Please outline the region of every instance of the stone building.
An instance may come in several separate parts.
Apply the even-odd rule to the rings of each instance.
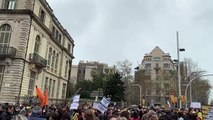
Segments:
[[[142,95],[144,103],[143,102],[144,105],[157,104],[164,105],[169,98],[169,96],[173,93],[177,94],[177,85],[176,68],[173,62],[169,53],[165,53],[157,46],[149,53],[145,54],[144,58],[139,66],[135,68],[135,83],[141,85],[142,89]]]
[[[48,89],[50,102],[54,102],[54,100],[60,100],[66,98],[67,82],[70,78],[71,67],[73,56],[74,41],[67,31],[60,23],[57,19],[53,13],[53,11],[49,5],[46,0],[0,0],[0,102],[8,102],[13,103],[22,102],[24,98],[36,95],[35,88],[36,85],[44,91]]]
[[[73,70],[71,74],[73,80],[76,80],[76,82],[80,80],[91,80],[93,79],[91,74],[92,70],[96,70],[95,69],[102,73],[106,73],[106,74],[110,73],[114,73],[115,72],[115,68],[113,67],[108,66],[108,64],[97,62],[99,61],[79,61],[79,64],[78,65],[74,65],[72,66],[72,70]]]

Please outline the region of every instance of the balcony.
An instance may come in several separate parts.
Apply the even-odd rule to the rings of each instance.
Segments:
[[[156,66],[153,68],[157,71],[161,69],[161,67],[157,66]]]
[[[36,53],[30,53],[29,59],[31,64],[32,63],[36,65],[34,66],[40,67],[38,68],[42,68],[46,67],[47,63],[47,60],[42,57]]]
[[[12,58],[16,56],[16,52],[17,50],[13,47],[1,47],[0,50],[0,58]]]

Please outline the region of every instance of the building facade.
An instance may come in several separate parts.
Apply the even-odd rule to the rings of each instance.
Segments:
[[[74,41],[67,31],[68,30],[64,29],[53,13],[53,11],[49,5],[45,0],[1,0],[0,3],[0,102],[8,102],[15,103],[23,101],[24,98],[36,95],[35,86],[37,86],[42,89],[42,91],[48,90],[50,101],[66,98],[67,82],[70,78],[71,67],[73,56]]]
[[[115,72],[115,68],[113,67],[108,66],[108,64],[97,62],[99,61],[79,61],[79,64],[77,65],[73,65],[72,68],[73,71],[72,71],[71,75],[73,79],[74,82],[76,79],[76,82],[80,80],[91,80],[93,79],[91,73],[94,70],[96,70],[101,73],[106,73],[106,74],[110,73],[114,73]]]
[[[135,83],[139,84],[142,86],[142,90],[143,104],[146,105],[155,104],[159,104],[164,105],[169,98],[170,95],[174,93],[176,94],[177,88],[176,68],[173,62],[169,53],[165,53],[157,46],[149,53],[145,54],[145,55],[140,65],[136,68],[135,69]]]

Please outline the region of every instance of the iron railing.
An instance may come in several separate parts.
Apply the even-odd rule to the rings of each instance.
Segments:
[[[36,53],[30,53],[30,62],[35,64],[36,66],[44,68],[44,66],[45,68],[47,64],[47,60]]]
[[[16,52],[17,50],[13,47],[8,47],[10,46],[6,47],[0,47],[0,58],[4,58],[7,57],[12,58],[16,56]]]

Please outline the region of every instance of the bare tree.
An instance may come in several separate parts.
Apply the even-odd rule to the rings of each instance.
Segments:
[[[198,101],[204,104],[207,104],[208,103],[208,99],[210,92],[211,86],[208,80],[204,78],[200,77],[202,78],[197,78],[197,80],[193,81],[191,84],[191,93],[192,101]],[[204,72],[204,70],[199,67],[197,63],[193,62],[191,59],[187,58],[186,57],[184,61],[187,65],[188,72],[186,79],[184,80],[188,82],[187,83],[192,79],[203,74]],[[188,93],[187,98],[190,98],[190,94],[189,94]],[[190,89],[188,90],[189,92],[190,93]],[[189,99],[188,100],[189,102]]]
[[[125,98],[128,104],[129,105],[131,89],[130,86],[131,88],[131,81],[133,80],[132,69],[132,63],[128,60],[123,60],[125,61],[121,61],[117,62],[117,65],[115,66],[117,70],[120,74],[122,77],[123,83],[124,81],[125,91],[125,96],[126,96]]]

